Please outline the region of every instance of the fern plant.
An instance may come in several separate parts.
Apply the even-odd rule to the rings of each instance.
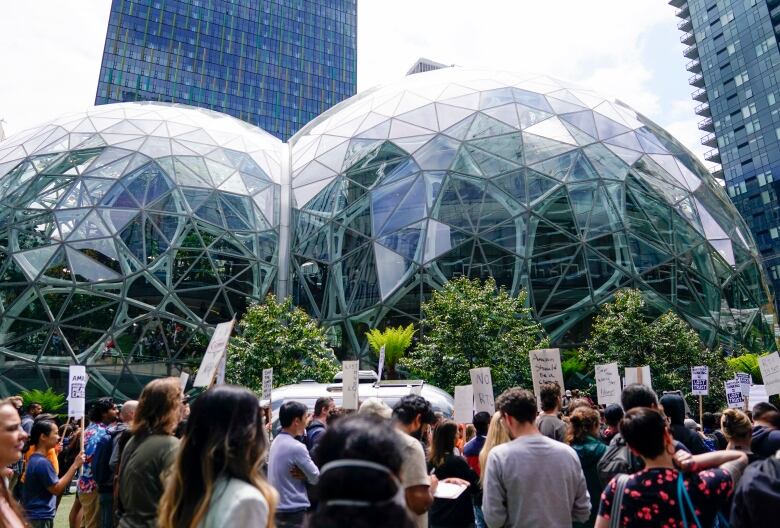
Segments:
[[[373,329],[366,334],[369,345],[378,356],[382,347],[385,346],[385,355],[384,370],[387,379],[398,379],[398,374],[396,368],[397,363],[403,356],[411,344],[415,330],[411,322],[408,326],[388,327],[383,330]]]
[[[41,405],[43,412],[50,413],[56,413],[65,405],[66,399],[64,394],[55,393],[50,387],[44,391],[37,389],[30,390],[21,392],[21,396],[24,404],[24,409],[27,409],[31,403],[37,403]]]
[[[759,384],[763,383],[758,361],[759,355],[754,353],[748,353],[742,355],[726,358],[727,363],[731,374],[738,372],[746,373],[751,375],[754,384]]]

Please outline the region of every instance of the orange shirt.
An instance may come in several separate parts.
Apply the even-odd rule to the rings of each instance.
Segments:
[[[59,475],[59,464],[56,451],[56,448],[52,448],[47,452],[46,457],[52,464],[54,468],[55,474]],[[25,471],[20,480],[24,483],[26,475],[26,466],[29,459],[35,450],[34,446],[30,446],[30,448],[24,455]]]

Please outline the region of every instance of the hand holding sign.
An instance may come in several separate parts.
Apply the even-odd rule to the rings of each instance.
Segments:
[[[69,368],[69,378],[68,395],[67,399],[68,403],[68,417],[83,418],[85,414],[85,408],[86,388],[88,380],[85,366],[81,365],[71,365]]]

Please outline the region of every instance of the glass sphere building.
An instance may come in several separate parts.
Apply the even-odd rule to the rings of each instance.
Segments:
[[[674,308],[699,332],[706,344],[774,348],[772,332],[762,310],[771,311],[760,259],[748,228],[722,189],[695,157],[665,131],[625,105],[548,78],[498,72],[449,68],[408,77],[395,84],[379,87],[345,101],[309,124],[291,140],[295,235],[292,249],[296,300],[331,326],[335,342],[351,354],[361,354],[363,333],[371,327],[420,319],[420,303],[452,276],[491,277],[514,294],[526,288],[531,305],[554,341],[561,344],[580,342],[597,308],[621,287],[643,289],[650,304],[659,310]]]
[[[171,374],[171,365],[199,358],[207,342],[209,326],[241,314],[250,300],[260,299],[271,289],[277,270],[280,141],[259,129],[223,114],[194,108],[149,103],[101,106],[83,114],[68,116],[0,143],[0,379],[0,391],[7,392],[48,383],[62,389],[67,383],[67,365],[75,361],[88,365],[92,390],[136,396],[149,377]]]
[[[366,357],[365,330],[421,319],[421,303],[453,276],[491,277],[514,294],[527,289],[530,305],[557,345],[581,343],[599,306],[623,287],[639,288],[655,310],[676,309],[710,345],[774,349],[769,295],[756,246],[743,220],[708,171],[670,135],[626,105],[548,78],[448,67],[357,94],[311,122],[285,144],[259,129],[222,114],[184,106],[148,103],[107,105],[60,119],[0,142],[0,395],[48,385],[64,391],[69,363],[87,364],[93,393],[136,396],[148,378],[178,373],[181,367],[197,365],[213,324],[241,315],[248,303],[271,292],[288,296],[324,323],[339,357]]]

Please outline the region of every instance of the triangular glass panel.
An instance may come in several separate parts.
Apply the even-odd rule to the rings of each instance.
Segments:
[[[460,148],[451,169],[452,171],[473,176],[483,176],[483,175],[478,166],[468,152],[464,145],[460,147]]]
[[[414,179],[407,178],[396,183],[380,187],[371,192],[373,233],[379,233],[382,227],[395,209],[406,195],[414,182],[420,178]]]
[[[472,110],[444,104],[440,103],[435,103],[436,111],[440,130],[445,130],[473,114]],[[452,136],[452,133],[446,132],[451,136]]]
[[[482,113],[478,113],[471,125],[468,132],[464,138],[466,140],[488,137],[511,133],[515,131],[513,128],[501,122]]]
[[[409,260],[377,243],[374,243],[374,254],[376,259],[377,273],[382,300],[386,300],[403,282],[408,270],[412,264]]]
[[[531,168],[538,172],[552,177],[559,181],[563,181],[570,170],[574,161],[580,157],[580,151],[574,150],[563,154],[540,163],[535,164]]]
[[[390,233],[401,227],[422,219],[426,216],[425,180],[421,177],[417,177],[404,198],[397,207],[381,229],[377,232],[376,223],[374,232],[382,235]],[[373,211],[376,217],[376,206]]]
[[[516,88],[511,88],[516,102],[526,106],[528,106],[547,112],[552,112],[553,109],[543,95],[537,93]]]
[[[470,155],[473,160],[477,163],[480,169],[480,173],[489,178],[494,176],[520,168],[520,164],[512,163],[504,159],[474,147],[471,143],[466,143],[463,147]]]
[[[599,138],[603,140],[617,136],[631,131],[624,125],[606,117],[594,110],[593,116],[595,120]]]
[[[586,156],[591,165],[602,179],[607,179],[624,180],[628,172],[628,167],[625,162],[613,154],[604,145],[596,143],[583,148],[582,151]]]
[[[422,255],[422,246],[420,243],[424,235],[425,222],[420,222],[415,224],[405,227],[389,235],[384,236],[378,239],[379,243],[404,257],[405,259],[414,261],[420,263]]]
[[[538,162],[565,153],[577,147],[573,145],[559,142],[524,132],[523,137],[524,149],[526,157],[526,163],[530,165]]]
[[[414,153],[414,158],[422,170],[443,170],[449,168],[458,149],[458,142],[444,135],[439,135]]]
[[[559,115],[560,119],[561,119],[583,131],[591,137],[597,137],[597,130],[592,111],[586,110]]]
[[[68,247],[67,252],[73,274],[78,282],[96,282],[121,279],[121,275],[91,259],[78,251]]]
[[[566,179],[567,182],[576,182],[588,180],[595,180],[603,177],[596,171],[588,160],[584,155],[580,154],[576,159]]]
[[[490,108],[484,111],[485,114],[501,121],[516,129],[520,129],[520,121],[517,112],[517,106],[513,103],[500,106],[494,108]]]
[[[12,256],[24,272],[28,279],[32,281],[45,269],[48,262],[60,246],[57,244],[37,249],[16,253]]]
[[[395,117],[400,120],[425,129],[429,131],[437,132],[439,129],[435,106],[431,103],[406,113],[397,115]]]
[[[480,97],[480,109],[492,108],[498,106],[514,102],[513,92],[511,88],[498,88],[500,89],[489,90],[481,92]]]
[[[456,139],[463,140],[467,135],[472,123],[476,117],[476,113],[472,113],[462,120],[441,132],[447,135]]]
[[[450,226],[432,219],[428,223],[425,242],[423,261],[429,262],[446,253],[463,243],[468,239],[468,235]]]

